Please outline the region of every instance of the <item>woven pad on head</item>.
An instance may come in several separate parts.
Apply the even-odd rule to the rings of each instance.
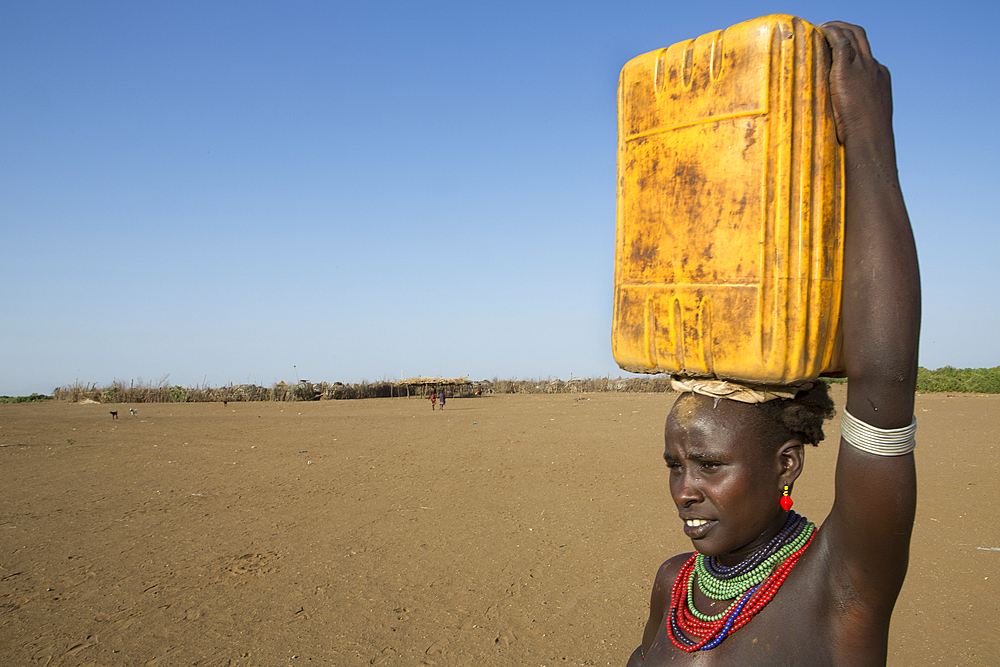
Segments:
[[[796,385],[772,385],[744,384],[740,382],[678,376],[671,376],[671,382],[673,390],[679,392],[690,392],[716,398],[722,398],[747,403],[762,403],[778,399],[793,399],[801,391],[806,391],[813,386],[812,381]]]

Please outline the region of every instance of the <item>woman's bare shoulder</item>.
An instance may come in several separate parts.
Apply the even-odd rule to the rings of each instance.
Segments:
[[[675,556],[662,563],[657,572],[654,584],[654,592],[663,589],[669,591],[673,583],[684,564],[691,558],[693,552],[680,554]]]

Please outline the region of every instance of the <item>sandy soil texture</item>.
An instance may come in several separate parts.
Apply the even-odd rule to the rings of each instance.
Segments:
[[[9,665],[622,665],[641,637],[653,575],[663,559],[690,548],[669,499],[660,433],[673,395],[566,394],[497,396],[450,400],[443,412],[416,398],[302,403],[91,405],[58,404],[0,405],[0,664]],[[1000,665],[1000,480],[1000,396],[926,395],[917,400],[919,500],[910,571],[893,621],[889,665]],[[796,510],[819,522],[832,505],[834,446],[808,450],[806,472],[796,486]]]

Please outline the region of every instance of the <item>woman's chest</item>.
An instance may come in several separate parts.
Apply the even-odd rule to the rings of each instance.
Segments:
[[[727,625],[728,617],[717,623],[719,629],[702,631],[706,639],[685,632],[680,628],[691,627],[691,620],[683,621],[683,610],[669,611],[661,623],[655,640],[647,654],[644,665],[737,665],[741,667],[789,665],[832,665],[834,661],[829,614],[822,611],[827,608],[822,585],[810,586],[810,576],[790,576],[770,601],[748,618],[742,617],[734,609],[731,622]],[[713,648],[688,652],[679,648],[697,640]],[[798,575],[808,575],[807,568],[803,568]]]

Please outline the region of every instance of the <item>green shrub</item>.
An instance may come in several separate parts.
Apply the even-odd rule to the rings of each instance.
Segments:
[[[185,402],[187,397],[187,391],[181,386],[176,385],[169,388],[169,394],[170,402]]]
[[[33,393],[29,396],[19,396],[15,397],[7,396],[0,396],[0,404],[15,403],[37,403],[46,400],[50,400],[54,397],[37,393]]]
[[[917,391],[926,393],[939,392],[974,393],[1000,393],[1000,367],[977,369],[958,369],[948,366],[935,370],[918,368]]]

